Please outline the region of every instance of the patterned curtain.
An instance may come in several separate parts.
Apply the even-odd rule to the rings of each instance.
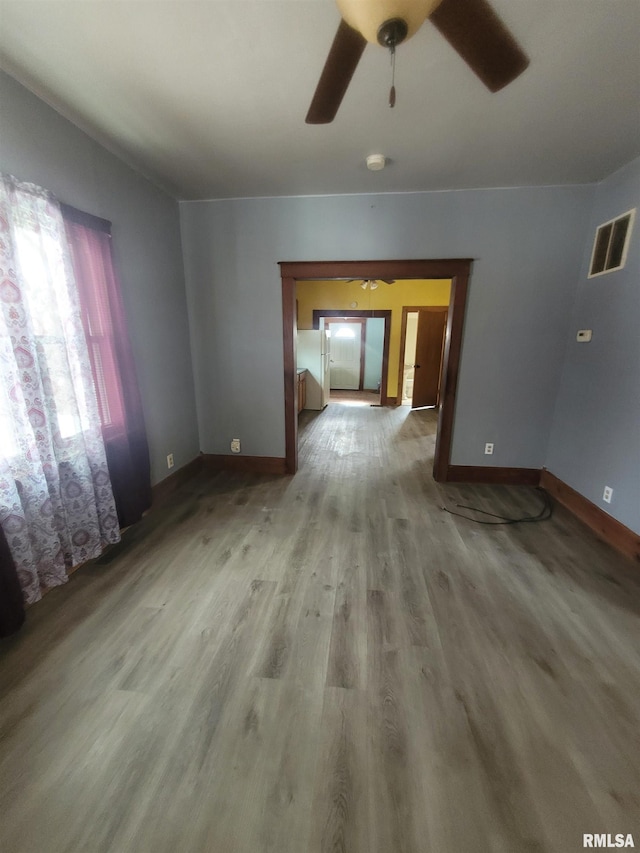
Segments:
[[[42,589],[65,583],[69,569],[100,554],[104,546],[120,540],[119,528],[105,455],[95,391],[60,207],[51,195],[35,185],[23,183],[4,175],[0,181],[0,521],[15,564],[26,604],[39,600]]]

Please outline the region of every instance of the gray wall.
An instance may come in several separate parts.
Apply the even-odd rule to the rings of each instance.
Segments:
[[[545,461],[553,409],[559,382],[576,282],[581,263],[594,189],[590,186],[559,187],[355,196],[250,199],[181,203],[182,233],[192,338],[201,448],[206,453],[228,453],[231,438],[240,437],[247,455],[284,456],[282,309],[278,261],[308,260],[471,257],[474,261],[464,338],[452,458],[453,464],[542,467]],[[490,459],[482,452],[486,441],[495,443],[495,453]]]
[[[367,318],[366,323],[364,378],[364,388],[375,390],[381,382],[382,374],[382,364],[384,344],[384,329],[385,323],[383,318]]]
[[[233,200],[180,205],[188,301],[185,296],[177,204],[6,75],[0,73],[0,169],[51,189],[61,200],[113,221],[114,245],[147,419],[154,483],[166,476],[166,454],[173,451],[178,468],[199,452],[227,453],[231,437],[241,437],[246,455],[284,455],[282,326],[279,260],[471,257],[474,261],[464,341],[452,459],[453,464],[545,467],[632,529],[640,532],[640,381],[639,219],[625,270],[591,281],[585,278],[595,225],[639,204],[640,161],[631,164],[595,188],[586,186],[357,196]],[[577,328],[593,328],[593,343],[581,346],[574,342]],[[615,489],[611,506],[601,500],[605,484]],[[494,441],[495,455],[489,459],[482,454],[485,441]]]
[[[625,269],[592,279],[586,278],[596,226],[640,205],[640,160],[636,160],[597,186],[590,226],[584,245],[583,260],[567,337],[566,355],[558,397],[546,465],[550,471],[634,531],[640,533],[640,221],[637,214]],[[593,337],[591,343],[576,343],[575,336],[577,329],[593,329]],[[612,504],[603,503],[602,498],[605,485],[613,489]]]
[[[173,451],[177,468],[193,459],[199,451],[177,202],[128,167],[8,76],[0,73],[0,170],[48,188],[62,201],[112,221],[114,249],[137,367],[150,445],[153,483],[167,477],[166,455]]]

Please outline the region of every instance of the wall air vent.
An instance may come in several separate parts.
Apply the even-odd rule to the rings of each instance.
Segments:
[[[597,228],[592,253],[588,278],[605,274],[624,267],[626,260],[629,242],[635,215],[635,208],[620,216],[601,225]]]

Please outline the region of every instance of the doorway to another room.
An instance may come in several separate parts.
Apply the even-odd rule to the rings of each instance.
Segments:
[[[344,312],[344,316],[338,316],[341,312],[331,309],[314,309],[312,315],[313,327],[328,332],[330,356],[329,401],[352,405],[367,405],[380,406],[386,403],[386,373],[388,368],[391,314],[390,310]]]
[[[364,391],[364,372],[365,356],[364,349],[366,338],[366,321],[358,318],[348,318],[344,320],[328,320],[324,323],[324,327],[327,331],[330,344],[330,400],[334,391]]]
[[[441,336],[429,335],[429,350],[438,349],[440,358],[435,369],[435,390],[430,390],[437,427],[433,460],[433,478],[442,482],[448,479],[464,316],[471,262],[467,259],[446,260],[299,262],[280,262],[282,283],[283,311],[286,471],[295,474],[298,462],[298,407],[299,366],[296,360],[297,330],[320,330],[320,315],[327,332],[336,333],[338,364],[334,371],[333,394],[361,394],[368,383],[362,352],[368,333],[361,323],[349,323],[360,315],[367,319],[386,312],[389,316],[384,325],[384,361],[380,378],[380,406],[400,406],[402,402],[402,382],[399,377],[401,344],[406,348],[406,331],[401,335],[402,307],[438,308],[427,320],[432,326],[437,319]],[[390,294],[406,287],[401,301],[396,304]],[[379,298],[382,291],[392,307],[383,309]],[[333,302],[336,308],[321,310],[316,306]],[[417,400],[415,387],[412,392],[412,401]],[[417,355],[412,364],[422,364]],[[430,302],[429,292],[438,297]],[[338,321],[332,331],[332,321]]]
[[[421,306],[411,307],[403,306],[398,383],[398,402],[404,406],[409,406],[413,409],[424,408],[437,408],[440,400],[448,311],[448,306]]]

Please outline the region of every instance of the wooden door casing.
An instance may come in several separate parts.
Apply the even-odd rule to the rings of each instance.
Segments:
[[[473,258],[445,258],[441,259],[410,259],[342,261],[279,261],[282,291],[284,386],[285,465],[287,473],[294,474],[298,467],[298,421],[296,411],[296,331],[297,327],[295,311],[296,293],[296,282],[311,280],[351,280],[356,278],[433,279],[448,279],[451,283],[447,329],[444,345],[441,399],[439,407],[433,470],[434,480],[447,483],[449,476],[454,420],[466,305]],[[383,369],[383,384],[387,375]],[[376,316],[375,312],[370,312],[367,316]],[[385,329],[385,353],[387,338]]]

